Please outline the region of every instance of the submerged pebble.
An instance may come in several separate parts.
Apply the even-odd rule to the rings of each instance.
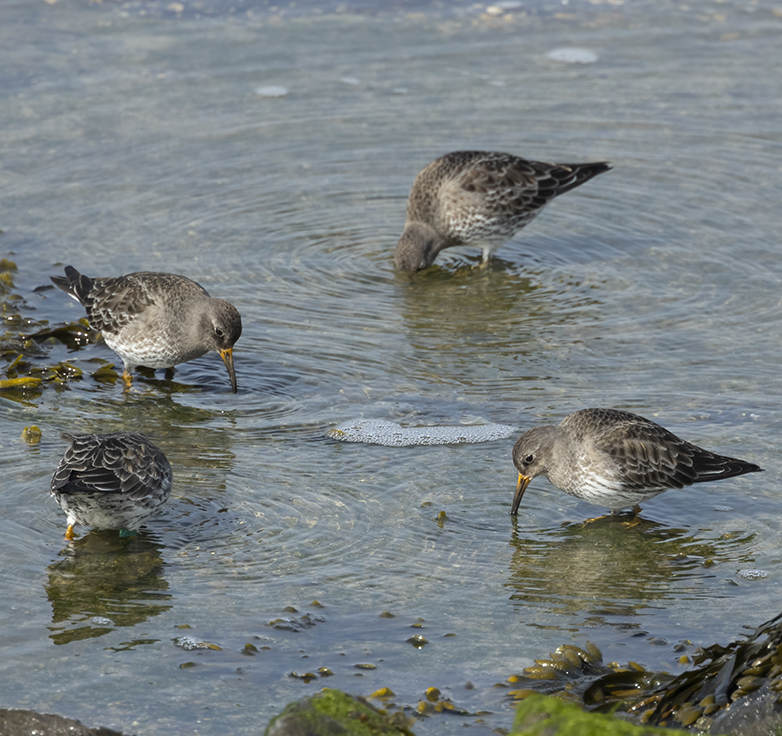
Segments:
[[[391,421],[375,419],[356,419],[341,424],[325,433],[329,438],[345,442],[359,442],[393,447],[427,445],[474,443],[508,438],[518,431],[518,427],[491,423],[485,425],[405,427]]]
[[[42,436],[42,433],[39,427],[35,425],[31,425],[24,428],[21,434],[22,439],[23,439],[29,444],[35,444],[39,442]]]
[[[395,697],[396,694],[388,687],[384,687],[377,690],[370,695],[370,697],[378,699],[386,699],[390,698]]]
[[[219,651],[221,648],[217,645],[206,642],[200,642],[194,637],[187,635],[185,635],[174,639],[175,645],[187,651],[207,649],[215,650]]]

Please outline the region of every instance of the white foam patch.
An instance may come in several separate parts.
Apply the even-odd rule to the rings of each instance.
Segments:
[[[395,447],[422,445],[431,445],[475,443],[507,438],[518,432],[519,428],[515,426],[489,423],[484,425],[404,427],[391,421],[374,419],[356,419],[341,424],[329,430],[325,435],[329,438],[345,442],[357,442]]]
[[[266,98],[280,98],[288,95],[288,89],[284,87],[275,85],[270,85],[268,86],[261,86],[256,88],[255,92],[258,96]]]
[[[748,570],[739,570],[738,573],[739,576],[749,580],[759,579],[769,577],[769,572],[762,570],[750,569]]]
[[[550,51],[546,55],[549,59],[565,63],[576,64],[590,64],[595,63],[598,59],[598,55],[590,50],[577,48],[562,48]]]

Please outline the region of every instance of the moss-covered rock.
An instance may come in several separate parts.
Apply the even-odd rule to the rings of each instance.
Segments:
[[[283,713],[271,720],[263,736],[413,736],[404,724],[395,724],[393,716],[389,717],[374,708],[362,699],[358,699],[334,689],[324,689],[320,693],[288,705]]]
[[[568,703],[556,697],[535,694],[519,702],[512,732],[513,736],[658,736],[683,733],[669,729],[639,726],[611,716],[597,713],[587,713],[575,704]]]

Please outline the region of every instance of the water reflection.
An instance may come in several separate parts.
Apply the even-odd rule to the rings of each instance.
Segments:
[[[561,337],[555,337],[556,330],[570,323],[577,329],[601,304],[599,294],[589,285],[558,278],[540,270],[495,258],[486,268],[447,263],[411,277],[407,275],[397,275],[401,315],[412,360],[405,370],[440,383],[445,381],[499,392],[518,391],[518,380],[548,381],[553,372],[548,363],[551,344],[559,344]]]
[[[589,523],[565,524],[534,537],[524,534],[514,525],[511,541],[513,550],[508,585],[513,591],[511,600],[523,602],[525,606],[540,604],[554,613],[567,615],[580,614],[592,616],[637,615],[646,609],[660,607],[666,601],[680,596],[714,598],[713,586],[703,585],[705,580],[718,577],[714,569],[720,561],[734,561],[742,549],[747,549],[754,538],[754,534],[724,535],[717,540],[702,538],[691,530],[674,528],[641,518],[635,526],[627,526],[628,515],[602,517]]]
[[[511,269],[509,264],[498,258],[484,268],[479,268],[470,263],[452,261],[416,275],[397,274],[397,281],[403,296],[402,315],[410,339],[414,345],[421,342],[428,343],[427,337],[440,336],[445,342],[478,333],[485,336],[493,334],[500,336],[510,327],[519,321],[520,301],[540,287],[530,278],[520,276]]]
[[[169,586],[163,575],[164,565],[161,555],[162,546],[154,536],[143,532],[134,538],[120,538],[116,531],[93,531],[64,548],[59,554],[60,559],[49,566],[45,590],[52,607],[52,622],[50,638],[59,645],[104,635],[118,627],[131,627],[171,609]]]

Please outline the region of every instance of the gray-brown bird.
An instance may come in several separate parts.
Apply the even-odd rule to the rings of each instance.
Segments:
[[[109,434],[62,435],[70,444],[51,479],[50,492],[67,516],[66,539],[75,539],[73,525],[82,524],[102,529],[118,529],[121,536],[133,536],[140,525],[156,512],[169,496],[172,488],[172,473],[170,465],[163,452],[141,433],[115,433]]]
[[[590,408],[577,411],[565,417],[559,425],[545,425],[530,429],[515,444],[512,454],[514,464],[519,473],[511,514],[516,514],[527,486],[537,475],[546,475],[553,485],[571,495],[588,502],[608,507],[614,512],[637,505],[669,489],[761,471],[758,465],[742,460],[713,453],[681,439],[661,426],[641,416],[621,410]]]
[[[227,301],[211,297],[202,286],[184,276],[154,272],[137,272],[123,276],[91,279],[67,265],[64,277],[50,277],[53,283],[85,307],[91,326],[101,332],[107,345],[122,358],[124,365],[123,379],[127,388],[131,385],[133,367],[140,366],[156,369],[172,367],[177,364],[195,359],[210,351],[217,351],[227,368],[233,393],[238,391],[233,361],[233,347],[243,331],[239,311]]]
[[[429,267],[443,249],[460,245],[466,245],[482,248],[484,266],[496,250],[535,217],[549,201],[612,167],[606,162],[574,164],[560,164],[531,161],[506,153],[474,151],[457,151],[442,156],[423,169],[415,179],[408,199],[407,216],[404,231],[396,246],[395,267],[402,271],[418,271]]]

